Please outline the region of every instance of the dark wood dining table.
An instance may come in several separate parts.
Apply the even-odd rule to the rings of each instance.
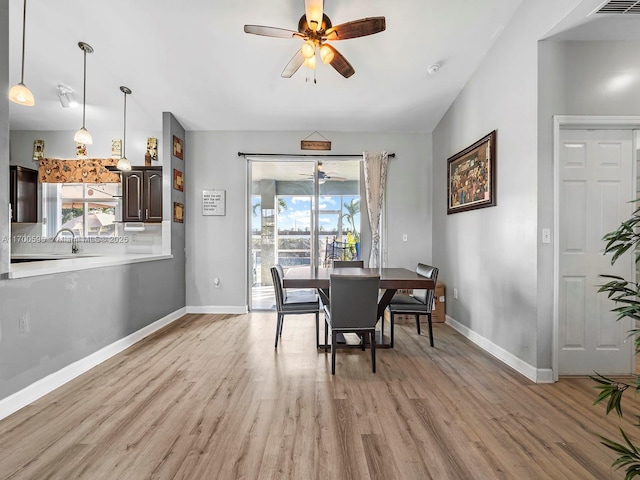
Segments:
[[[283,288],[310,288],[317,289],[328,296],[331,274],[354,275],[369,275],[376,274],[380,276],[380,288],[383,292],[378,302],[378,318],[383,320],[384,312],[398,289],[435,289],[435,281],[419,275],[414,271],[404,268],[356,268],[352,267],[344,268],[300,267],[295,267],[288,270],[283,279]],[[391,344],[383,341],[382,334],[379,342],[375,347],[389,348]]]

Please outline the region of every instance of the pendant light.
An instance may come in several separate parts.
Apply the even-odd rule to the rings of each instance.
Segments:
[[[33,93],[28,89],[24,83],[24,72],[25,50],[25,41],[26,19],[26,0],[24,0],[23,19],[22,53],[21,76],[20,82],[12,87],[9,92],[9,99],[14,102],[26,106],[34,106],[35,103]]]
[[[82,127],[76,132],[74,136],[74,140],[79,143],[86,144],[92,144],[92,137],[88,130],[85,127],[85,120],[86,98],[86,57],[87,53],[93,53],[93,48],[89,45],[83,42],[79,42],[78,45],[80,49],[84,51],[84,59],[83,82],[83,118]]]
[[[121,156],[116,165],[116,169],[124,171],[130,171],[132,168],[130,161],[126,157],[126,101],[127,95],[133,93],[129,88],[125,86],[121,86],[120,89],[124,95],[124,112],[123,133],[122,152]]]

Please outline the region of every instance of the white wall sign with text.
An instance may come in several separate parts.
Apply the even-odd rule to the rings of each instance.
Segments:
[[[202,203],[202,215],[213,215],[224,216],[225,214],[226,199],[225,190],[203,190]]]

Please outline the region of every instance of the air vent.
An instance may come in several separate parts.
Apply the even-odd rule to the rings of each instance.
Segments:
[[[632,0],[611,0],[605,4],[599,9],[594,13],[603,14],[640,14],[640,0],[636,1]]]

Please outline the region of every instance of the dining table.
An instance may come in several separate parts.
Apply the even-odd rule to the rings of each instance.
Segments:
[[[404,268],[358,268],[352,267],[340,268],[308,267],[310,266],[289,268],[283,279],[283,288],[317,289],[321,297],[330,300],[328,296],[331,274],[346,275],[379,275],[382,294],[379,298],[377,312],[378,318],[384,322],[384,313],[394,295],[398,289],[436,289],[434,280],[424,277],[411,270]],[[376,348],[391,348],[390,342],[385,341],[383,326],[378,336],[380,340],[376,342]]]

